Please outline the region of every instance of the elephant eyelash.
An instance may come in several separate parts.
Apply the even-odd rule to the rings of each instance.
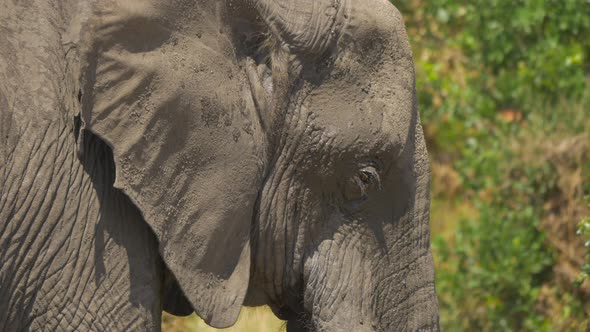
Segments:
[[[361,188],[365,190],[372,186],[376,186],[376,188],[380,190],[382,189],[381,185],[381,181],[378,170],[373,166],[366,166],[359,171],[358,178],[365,188]]]
[[[357,173],[349,179],[344,187],[344,196],[348,202],[356,208],[369,199],[371,191],[382,189],[380,176],[377,167],[372,164],[363,167],[357,171]]]

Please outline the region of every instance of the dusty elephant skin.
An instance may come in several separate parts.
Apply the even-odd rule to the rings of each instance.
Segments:
[[[412,56],[401,16],[387,0],[128,0],[0,1],[0,331],[36,330],[131,331],[159,330],[162,309],[181,315],[196,311],[210,326],[225,327],[233,325],[242,306],[270,305],[276,315],[287,321],[287,331],[439,331],[433,265],[429,247],[429,166],[417,110]]]

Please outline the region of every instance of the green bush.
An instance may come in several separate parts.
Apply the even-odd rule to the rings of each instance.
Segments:
[[[479,0],[473,1],[435,0],[430,7],[432,16],[441,21],[451,23],[446,26],[463,28],[456,37],[458,43],[473,64],[485,68],[495,81],[488,91],[499,105],[509,103],[518,105],[525,89],[532,87],[535,91],[554,96],[573,95],[583,92],[585,85],[585,72],[589,69],[586,57],[590,48],[590,39],[585,37],[590,30],[590,2],[583,0],[523,0],[508,2],[504,0]]]
[[[586,258],[586,263],[582,267],[582,271],[579,279],[577,282],[578,286],[582,284],[584,281],[590,277],[590,216],[583,218],[578,225],[578,235],[582,236],[585,241],[585,245],[587,249]],[[590,203],[590,196],[588,196],[587,199]]]
[[[450,165],[459,175],[462,190],[451,200],[468,202],[478,212],[450,225],[452,231],[434,237],[433,252],[437,266],[437,289],[440,299],[442,328],[449,331],[546,331],[584,325],[565,321],[585,316],[579,299],[572,294],[561,296],[560,317],[548,317],[537,308],[543,287],[550,281],[556,256],[540,226],[546,203],[560,193],[558,172],[548,159],[541,143],[545,140],[562,138],[589,130],[590,100],[590,3],[586,0],[522,0],[510,1],[488,0],[420,0],[392,1],[404,15],[414,52],[419,103],[432,158]],[[583,233],[590,232],[590,223],[586,219],[581,228]],[[590,170],[581,175],[590,181]],[[583,190],[590,191],[590,183]],[[443,194],[445,190],[433,190]],[[435,201],[444,199],[434,196]]]
[[[500,146],[501,142],[494,142],[492,146],[472,145],[459,162],[459,173],[464,176],[464,184],[471,194],[463,197],[472,201],[479,213],[477,218],[461,220],[458,225],[455,238],[451,239],[437,237],[432,245],[437,261],[451,263],[437,270],[437,285],[441,301],[443,326],[449,330],[465,330],[508,331],[536,331],[550,328],[549,320],[533,310],[542,284],[553,263],[553,251],[545,246],[545,236],[538,228],[542,207],[543,196],[548,195],[554,189],[555,173],[551,167],[545,166],[534,167],[519,161],[514,152]],[[482,198],[474,193],[486,193]]]
[[[514,110],[526,116],[535,109],[530,108],[529,101],[540,97],[553,102],[563,98],[579,98],[586,90],[590,63],[590,2],[583,0],[519,0],[515,1],[495,0],[409,0],[405,1],[392,1],[404,13],[415,54],[417,70],[417,81],[420,106],[425,122],[435,122],[437,137],[436,148],[443,148],[446,152],[457,155],[470,136],[477,135],[481,127],[490,125],[483,120],[495,121],[500,110]]]

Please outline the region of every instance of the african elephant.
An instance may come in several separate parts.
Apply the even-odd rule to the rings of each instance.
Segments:
[[[287,320],[287,331],[439,331],[433,263],[429,247],[429,166],[417,108],[412,54],[401,16],[387,0],[51,0],[1,1],[0,13],[0,331],[37,330],[92,330],[101,331],[160,330],[162,309],[181,315],[194,311],[212,326],[221,328],[233,325],[242,306],[269,305],[278,317]]]

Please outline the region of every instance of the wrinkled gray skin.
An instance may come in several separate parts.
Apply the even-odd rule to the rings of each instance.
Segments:
[[[194,310],[213,327],[232,326],[242,306],[270,305],[291,331],[438,331],[438,306],[435,294],[433,264],[429,248],[429,169],[417,110],[412,56],[400,14],[387,0],[120,0],[0,1],[0,331],[34,330],[159,331],[162,308],[178,315]]]

